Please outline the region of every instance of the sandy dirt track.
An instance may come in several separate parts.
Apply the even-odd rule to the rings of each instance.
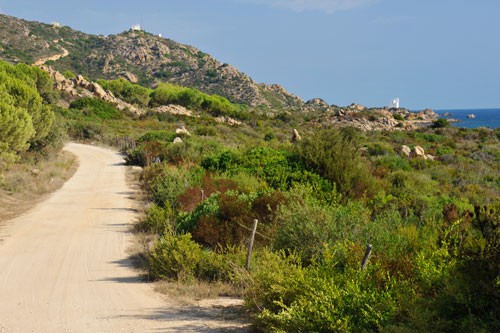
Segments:
[[[63,51],[63,53],[55,55],[50,57],[42,58],[38,60],[33,64],[36,66],[40,66],[44,64],[48,61],[56,61],[68,55],[69,53],[67,50],[61,47],[61,48]]]
[[[121,155],[108,149],[72,143],[64,148],[78,156],[80,165],[74,176],[58,191],[28,213],[10,221],[2,228],[0,236],[3,240],[0,244],[0,333],[21,332],[186,332],[238,331],[237,325],[219,320],[209,311],[196,307],[183,307],[170,304],[147,283],[141,282],[126,252],[133,236],[129,231],[135,217],[130,192],[125,180],[125,168]]]

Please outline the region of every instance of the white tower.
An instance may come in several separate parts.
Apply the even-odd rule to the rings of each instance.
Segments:
[[[391,103],[390,108],[399,108],[400,102],[399,98],[396,98],[392,100],[392,105]]]

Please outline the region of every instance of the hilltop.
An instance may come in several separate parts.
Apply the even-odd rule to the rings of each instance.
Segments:
[[[94,80],[124,78],[132,82],[153,88],[161,82],[168,82],[196,88],[208,94],[217,94],[227,98],[233,103],[246,104],[253,107],[272,108],[300,107],[305,104],[303,100],[277,85],[258,84],[246,74],[241,72],[231,65],[220,62],[213,57],[192,46],[181,44],[170,39],[157,36],[144,31],[125,31],[119,34],[106,36],[87,34],[65,26],[58,26],[21,19],[1,14],[0,19],[0,59],[14,64],[20,62],[33,64],[42,59],[49,59],[55,56],[64,55],[67,49],[67,56],[54,60],[50,60],[46,63],[60,72],[68,70],[88,77]]]

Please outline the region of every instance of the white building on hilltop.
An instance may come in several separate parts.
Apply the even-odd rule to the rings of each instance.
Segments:
[[[131,28],[132,31],[142,31],[142,28],[140,24],[135,24],[137,25],[132,25]]]
[[[54,22],[56,21],[52,22],[51,23],[52,27],[56,27],[56,28],[61,26],[59,22]]]
[[[389,108],[394,108],[398,109],[400,106],[400,102],[399,98],[395,98],[394,100],[393,98],[391,105],[390,103]]]

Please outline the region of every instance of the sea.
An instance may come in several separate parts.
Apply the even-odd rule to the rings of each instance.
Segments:
[[[460,127],[471,128],[487,127],[492,129],[500,127],[500,109],[461,109],[457,110],[434,110],[437,114],[441,115],[447,113],[452,115],[448,117],[442,115],[442,118],[451,118],[460,120],[463,122],[453,123],[452,122],[452,126]],[[476,117],[472,119],[466,117],[471,114],[474,114]]]

